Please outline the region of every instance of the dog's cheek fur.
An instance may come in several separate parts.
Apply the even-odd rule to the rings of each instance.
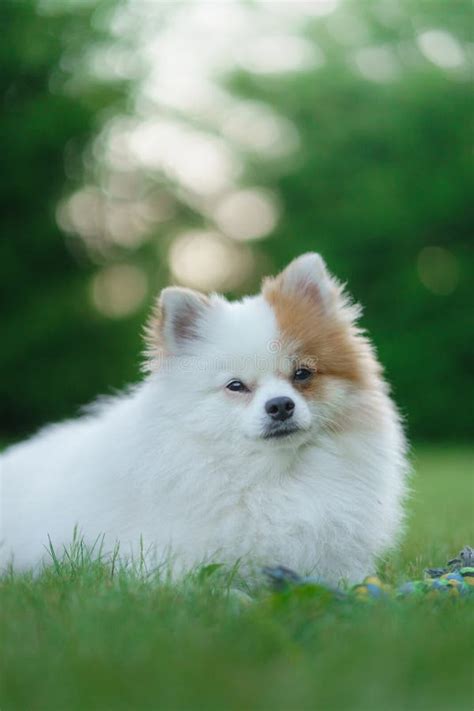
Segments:
[[[308,381],[295,386],[308,400],[325,400],[331,391],[326,381],[336,379],[350,383],[353,387],[372,390],[381,386],[381,368],[368,341],[352,320],[351,308],[343,295],[338,293],[335,286],[334,302],[330,310],[316,294],[311,294],[307,290],[300,293],[288,293],[282,288],[278,277],[264,282],[262,294],[274,310],[284,346],[294,354],[301,365],[315,366],[316,375]]]

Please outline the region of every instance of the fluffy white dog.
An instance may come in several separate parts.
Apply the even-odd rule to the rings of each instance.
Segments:
[[[371,345],[355,324],[360,309],[350,303],[317,254],[305,254],[291,263],[279,276],[265,280],[260,294],[231,304],[219,295],[206,296],[184,288],[164,288],[148,328],[147,378],[128,393],[92,408],[81,418],[48,427],[31,439],[7,449],[1,457],[2,485],[1,563],[11,563],[17,568],[36,568],[48,558],[47,547],[49,538],[59,554],[70,543],[75,525],[89,545],[103,534],[103,552],[110,553],[118,542],[123,559],[145,552],[150,565],[167,561],[176,575],[205,561],[233,563],[241,559],[243,566],[282,565],[313,574],[330,583],[359,580],[374,570],[376,558],[394,544],[401,526],[406,467],[404,439],[399,419]]]

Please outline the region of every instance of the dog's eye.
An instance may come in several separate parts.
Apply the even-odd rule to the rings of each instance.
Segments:
[[[237,379],[234,379],[229,382],[226,386],[226,388],[233,392],[249,392],[249,390],[245,384],[241,381]]]
[[[300,368],[295,371],[293,376],[293,380],[297,382],[301,382],[309,380],[313,375],[313,371],[312,371],[307,368]]]

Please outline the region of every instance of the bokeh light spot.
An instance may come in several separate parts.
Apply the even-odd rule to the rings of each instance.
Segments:
[[[230,290],[239,286],[251,274],[253,263],[251,253],[244,247],[231,242],[217,232],[197,230],[183,233],[177,237],[170,248],[169,261],[171,271],[176,280],[183,285],[208,291],[217,290]]]
[[[141,167],[152,170],[161,169],[171,178],[196,194],[208,195],[217,193],[229,186],[239,173],[239,161],[226,144],[220,139],[186,127],[174,121],[156,119],[144,122],[136,127],[130,137],[130,145],[133,157]]]
[[[92,301],[97,310],[104,315],[111,318],[120,318],[128,316],[137,311],[146,297],[148,284],[145,273],[138,267],[126,264],[107,266],[97,273],[92,279],[91,290]]]
[[[360,73],[367,79],[378,82],[386,82],[395,79],[399,73],[399,65],[396,57],[393,51],[386,47],[381,46],[379,47],[368,47],[357,51],[354,56],[355,63]]]
[[[429,246],[421,250],[418,257],[418,272],[420,280],[425,287],[432,292],[439,295],[449,295],[454,291],[459,281],[459,268],[458,261],[452,253],[444,248],[436,246]]]
[[[270,192],[260,189],[248,189],[233,192],[223,198],[218,205],[214,216],[218,227],[228,236],[237,240],[250,240],[263,237],[273,230],[278,220],[278,210],[275,198]]]
[[[455,68],[464,64],[464,54],[461,46],[457,39],[451,34],[445,31],[439,30],[428,30],[417,36],[417,43],[421,51],[427,59],[437,66],[444,68]]]
[[[274,113],[270,107],[262,103],[246,101],[236,105],[225,115],[221,128],[222,134],[227,138],[237,143],[245,149],[263,154],[271,158],[284,157],[294,152],[299,147],[299,138],[295,126],[288,120]]]
[[[281,35],[256,38],[252,45],[245,48],[237,57],[240,64],[249,71],[258,74],[275,74],[298,71],[323,65],[325,59],[324,55],[318,47],[301,37],[288,35]]]

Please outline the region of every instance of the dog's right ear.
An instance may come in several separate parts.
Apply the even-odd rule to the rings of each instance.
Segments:
[[[210,301],[208,297],[196,291],[187,288],[177,287],[167,287],[161,292],[151,318],[146,329],[147,352],[152,358],[159,353],[167,355],[174,355],[186,353],[191,342],[202,339],[202,328],[210,307]]]
[[[208,297],[194,290],[178,287],[166,287],[161,293],[159,300],[162,318],[161,327],[164,342],[171,353],[175,353],[186,347],[190,341],[202,339],[202,332],[201,327],[211,304]]]

